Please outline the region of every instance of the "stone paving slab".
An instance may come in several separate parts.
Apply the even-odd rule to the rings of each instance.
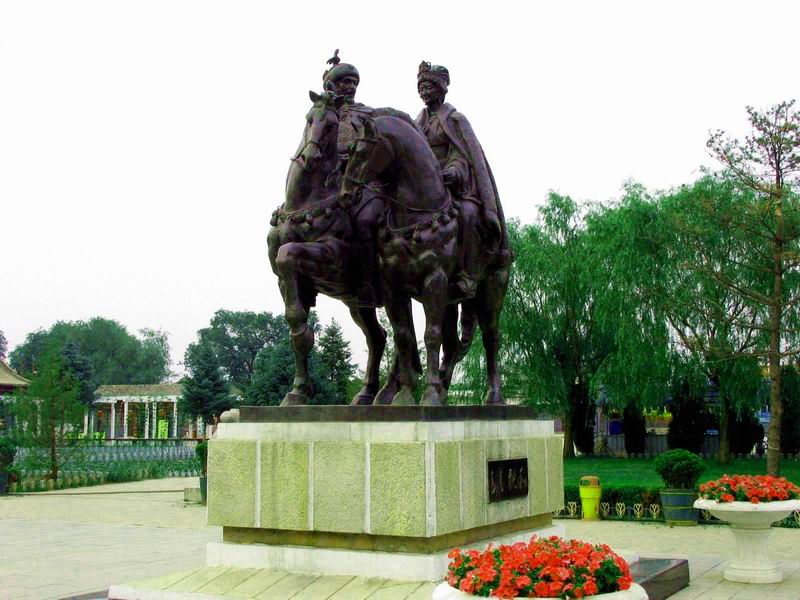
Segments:
[[[112,587],[110,596],[111,600],[176,600],[180,599],[193,600],[240,600],[244,598],[262,600],[409,600],[430,599],[436,583],[413,583],[341,576],[318,576],[300,575],[266,570],[208,567],[202,569],[173,574],[171,578],[144,581]],[[250,594],[242,594],[248,587]],[[198,582],[208,582],[199,587]]]

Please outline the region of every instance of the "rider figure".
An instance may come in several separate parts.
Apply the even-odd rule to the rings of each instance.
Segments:
[[[323,75],[324,89],[344,98],[344,103],[339,110],[339,124],[337,144],[337,151],[341,160],[341,173],[345,172],[349,146],[361,136],[365,122],[375,114],[375,109],[355,101],[355,96],[360,79],[358,71],[354,65],[340,62],[338,48],[328,63],[332,65]],[[383,211],[383,203],[379,195],[365,188],[357,205],[349,208],[363,256],[363,272],[356,275],[360,280],[357,302],[365,306],[377,306],[381,304],[381,290],[378,276],[377,245],[377,232],[378,222]]]
[[[427,139],[440,165],[445,184],[449,187],[459,206],[462,251],[460,272],[457,277],[455,294],[466,299],[476,294],[476,283],[487,262],[486,257],[504,261],[509,258],[507,236],[495,182],[484,153],[466,117],[449,104],[444,102],[450,82],[449,72],[446,67],[423,61],[420,65],[417,78],[419,94],[426,106],[417,117],[416,124]]]

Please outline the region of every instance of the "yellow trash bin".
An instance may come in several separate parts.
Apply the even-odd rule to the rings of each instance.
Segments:
[[[601,489],[599,478],[595,476],[585,476],[580,479],[579,492],[582,506],[583,520],[599,520],[599,510],[602,488]]]

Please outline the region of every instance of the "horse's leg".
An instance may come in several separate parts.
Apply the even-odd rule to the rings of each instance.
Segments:
[[[451,304],[446,307],[442,329],[442,363],[440,371],[440,378],[444,389],[448,389],[451,381],[459,346],[458,329],[458,304]]]
[[[426,318],[426,327],[424,336],[427,358],[427,385],[420,402],[425,405],[441,405],[446,403],[446,391],[443,387],[440,375],[440,352],[443,338],[442,329],[445,316],[448,280],[446,275],[441,269],[437,269],[426,278],[424,286],[425,292],[422,302]]]
[[[300,288],[299,267],[307,251],[305,244],[290,243],[280,246],[275,259],[275,267],[281,279],[285,306],[285,316],[290,328],[291,341],[295,357],[295,376],[292,389],[284,398],[281,405],[307,405],[313,390],[308,369],[308,358],[314,343],[314,332],[308,325],[309,308],[303,301],[303,294]]]
[[[368,349],[368,360],[362,387],[352,400],[351,405],[371,405],[379,388],[379,369],[386,342],[386,333],[379,323],[377,318],[375,309],[348,305],[352,317],[356,324],[360,327],[366,338]]]
[[[395,397],[401,386],[398,374],[399,372],[399,358],[396,352],[395,353],[387,378],[384,384],[377,394],[373,403],[375,405],[391,405]]]
[[[458,312],[455,305],[449,305],[447,309],[443,331],[443,341],[444,359],[441,371],[442,375],[442,383],[445,389],[449,389],[455,367],[466,355],[472,343],[477,326],[477,319],[476,312],[478,307],[475,298],[461,302],[461,335],[459,339],[457,324],[452,319],[458,320]],[[453,315],[449,314],[452,308]]]
[[[479,324],[486,357],[488,389],[484,403],[488,405],[501,405],[506,403],[502,393],[502,386],[501,379],[497,365],[497,356],[500,342],[499,321],[501,310],[509,279],[509,271],[506,267],[490,274],[485,280],[481,282],[476,300],[477,309],[476,313]]]
[[[391,405],[415,405],[413,390],[416,371],[414,367],[414,354],[416,343],[410,299],[396,296],[388,298],[385,306],[387,314],[392,326],[396,352],[395,362],[393,366],[394,376],[390,376],[389,381],[379,393],[379,398],[382,402],[390,396],[386,388],[391,384],[397,386],[397,392],[391,395]]]

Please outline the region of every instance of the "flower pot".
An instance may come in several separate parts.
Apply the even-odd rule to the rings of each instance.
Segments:
[[[660,490],[660,495],[665,522],[671,526],[692,526],[697,525],[699,510],[692,505],[699,495],[696,490],[664,488]]]
[[[644,589],[634,582],[629,589],[615,592],[590,596],[586,596],[584,600],[648,600],[648,595]],[[432,600],[465,600],[478,597],[471,594],[464,593],[450,586],[445,581],[435,588],[432,596]],[[547,600],[541,598],[537,600]]]
[[[730,523],[730,530],[735,538],[736,548],[735,557],[730,563],[723,576],[726,580],[743,583],[780,583],[783,579],[783,574],[769,557],[768,550],[768,541],[772,523],[783,519],[796,510],[800,510],[800,500],[791,500],[754,503],[737,501],[729,502],[719,502],[715,500],[699,499],[693,504],[696,508],[708,511],[717,518]]]

